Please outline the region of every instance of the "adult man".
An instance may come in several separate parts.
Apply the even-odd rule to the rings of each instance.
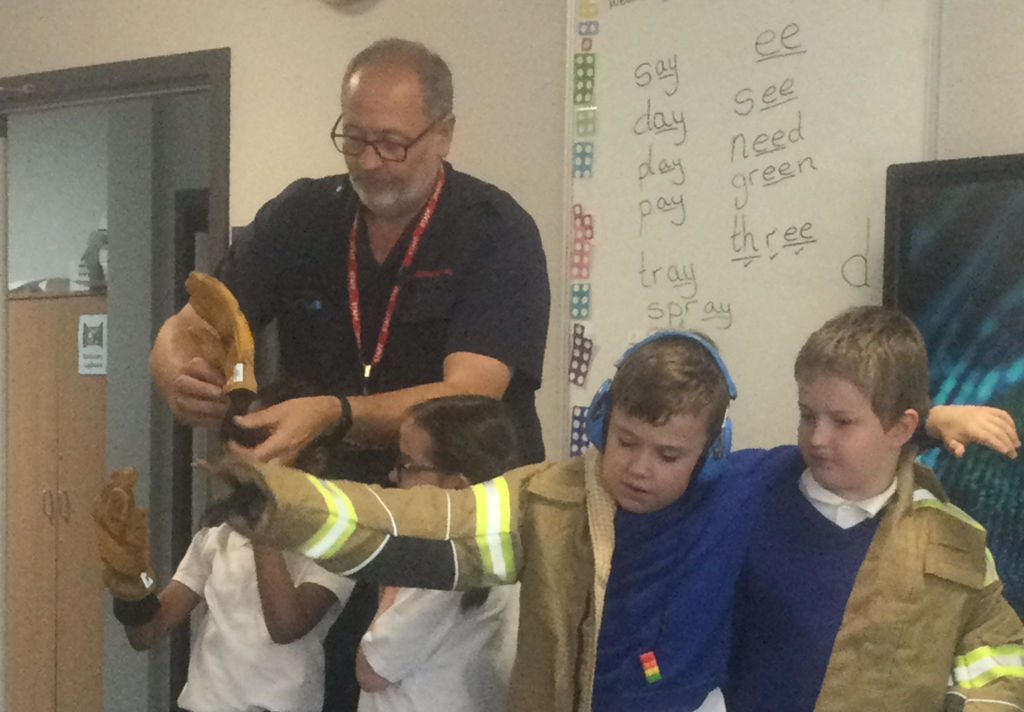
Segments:
[[[342,113],[331,134],[349,169],[348,175],[299,180],[258,212],[250,239],[237,242],[219,272],[256,331],[278,317],[283,375],[305,379],[330,396],[295,400],[238,420],[247,427],[270,426],[272,433],[252,454],[259,459],[289,459],[318,432],[343,417],[341,395],[348,396],[352,423],[346,439],[363,450],[391,444],[407,407],[427,398],[460,392],[502,396],[514,409],[527,460],[542,460],[539,426],[533,406],[533,392],[539,384],[548,310],[548,292],[541,243],[534,223],[506,193],[444,166],[453,131],[451,76],[443,61],[420,45],[402,40],[383,40],[356,55],[344,76]],[[191,424],[217,426],[227,409],[221,377],[173,338],[197,318],[188,306],[164,324],[154,346],[152,363],[155,380],[177,416]],[[391,463],[385,456],[378,467],[365,466],[366,477],[383,477]],[[417,217],[428,223],[416,241]],[[430,198],[444,178],[435,207]]]
[[[503,398],[514,413],[525,462],[543,460],[543,446],[533,397],[540,380],[550,301],[543,253],[536,225],[511,197],[496,188],[452,169],[445,161],[454,129],[451,73],[441,58],[417,43],[392,39],[378,42],[359,53],[348,66],[342,85],[342,113],[331,132],[336,147],[345,157],[348,175],[299,180],[257,212],[249,238],[237,241],[217,274],[234,294],[255,331],[277,318],[283,376],[308,381],[322,396],[295,399],[237,419],[240,426],[270,429],[269,438],[246,454],[256,459],[289,461],[316,435],[333,428],[349,442],[341,468],[346,478],[383,483],[394,459],[397,429],[410,405],[437,396],[469,392]],[[152,351],[152,371],[158,386],[178,418],[195,425],[217,426],[227,410],[223,377],[189,349],[186,332],[202,321],[188,306],[163,325]]]

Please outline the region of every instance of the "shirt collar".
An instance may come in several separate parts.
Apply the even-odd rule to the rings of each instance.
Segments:
[[[801,476],[799,483],[800,489],[803,494],[818,511],[835,523],[843,524],[839,521],[839,511],[853,509],[857,511],[859,521],[876,516],[895,494],[897,486],[895,477],[886,490],[879,494],[862,500],[849,500],[825,488],[816,481],[811,474],[809,469],[805,469]]]

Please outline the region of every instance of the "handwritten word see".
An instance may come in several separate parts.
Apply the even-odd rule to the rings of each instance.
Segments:
[[[748,116],[756,109],[763,111],[780,106],[798,99],[795,90],[795,83],[793,79],[787,78],[777,85],[770,85],[763,90],[759,96],[755,97],[753,89],[749,87],[741,89],[734,95],[734,112],[741,116]]]

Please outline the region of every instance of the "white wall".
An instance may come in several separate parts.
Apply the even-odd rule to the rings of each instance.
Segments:
[[[388,35],[422,40],[447,58],[455,76],[457,131],[451,158],[456,167],[496,184],[513,194],[536,219],[544,238],[554,287],[553,323],[557,324],[565,311],[562,234],[564,184],[565,68],[567,5],[559,0],[481,1],[361,0],[342,10],[315,0],[181,0],[157,3],[128,0],[91,0],[87,3],[4,0],[0,4],[0,76],[5,76],[218,47],[232,48],[231,105],[231,224],[249,223],[256,209],[295,178],[341,172],[344,165],[327,137],[339,110],[339,79],[350,56],[373,40]],[[559,337],[549,345],[546,382],[539,404],[550,453],[560,455],[567,435],[563,383],[565,340]]]
[[[945,159],[1024,152],[1024,8],[1024,4],[1018,0],[943,0],[942,49],[939,78],[938,158]]]

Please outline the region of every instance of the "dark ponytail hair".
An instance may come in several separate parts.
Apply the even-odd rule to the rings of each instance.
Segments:
[[[456,395],[436,398],[416,404],[410,410],[410,419],[431,438],[432,463],[441,471],[465,476],[471,484],[478,484],[494,478],[522,464],[517,441],[515,425],[508,407],[500,400],[478,395]],[[461,610],[467,611],[480,606],[486,601],[489,590],[484,588],[467,590],[461,598]]]

